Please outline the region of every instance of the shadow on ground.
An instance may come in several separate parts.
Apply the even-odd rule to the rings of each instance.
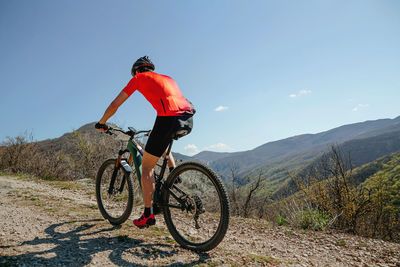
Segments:
[[[81,220],[54,224],[45,229],[45,233],[49,236],[44,238],[36,238],[29,241],[25,241],[18,245],[12,246],[0,246],[1,249],[13,247],[22,250],[24,246],[30,246],[26,250],[31,251],[14,256],[0,256],[0,266],[36,265],[57,266],[84,266],[90,263],[101,266],[106,264],[103,257],[94,257],[94,255],[101,252],[105,252],[111,262],[119,266],[146,266],[151,265],[152,260],[162,258],[167,262],[173,262],[164,266],[191,266],[206,262],[211,257],[206,253],[197,253],[198,259],[190,263],[183,263],[178,251],[174,245],[166,244],[148,244],[144,240],[131,238],[125,235],[114,237],[106,237],[107,233],[120,228],[120,226],[100,226],[101,229],[92,231],[90,229],[100,225],[96,224],[101,220]],[[61,229],[66,225],[69,231],[63,232]],[[135,260],[148,262],[145,264],[138,264]],[[100,233],[105,233],[100,237],[93,237]],[[74,223],[82,223],[74,228]],[[178,261],[174,261],[175,255]]]

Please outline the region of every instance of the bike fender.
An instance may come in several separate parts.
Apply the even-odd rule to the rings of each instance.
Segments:
[[[133,170],[132,169],[129,165],[126,160],[121,160],[121,164],[123,168],[124,168],[126,172],[132,173]]]

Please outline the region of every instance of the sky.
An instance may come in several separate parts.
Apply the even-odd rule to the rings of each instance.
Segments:
[[[230,152],[249,150],[265,143],[301,134],[322,132],[345,124],[384,118],[394,118],[400,115],[400,1],[337,0],[331,1],[204,0],[132,1],[73,0],[69,1],[37,0],[0,0],[0,143],[8,136],[15,136],[28,131],[38,140],[58,137],[91,122],[98,121],[110,103],[131,79],[130,71],[134,60],[147,54],[155,64],[156,72],[170,76],[177,82],[184,95],[195,105],[197,110],[192,133],[174,144],[174,151],[189,155],[205,150]],[[138,129],[151,129],[157,113],[139,92],[135,92],[109,121],[126,128],[132,126]]]

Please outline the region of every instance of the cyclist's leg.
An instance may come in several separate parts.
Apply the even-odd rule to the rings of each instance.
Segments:
[[[145,209],[143,214],[140,218],[133,221],[134,225],[140,228],[147,227],[156,223],[154,215],[152,211],[153,203],[153,197],[155,185],[154,180],[154,167],[158,161],[159,157],[153,155],[145,151],[143,156],[142,163],[142,176],[141,180],[144,205]]]
[[[142,181],[143,199],[145,208],[149,208],[153,206],[152,205],[154,189],[155,184],[154,183],[154,168],[159,158],[159,157],[153,155],[145,151],[143,156],[142,163],[142,176],[141,183]]]
[[[171,151],[169,155],[168,162],[169,172],[172,172],[174,168],[175,170],[176,165],[175,160],[172,154],[172,153]],[[179,175],[175,182],[176,183],[181,183],[182,181],[181,176]],[[166,154],[166,151],[163,155],[164,158]]]
[[[176,123],[177,117],[175,116],[157,117],[154,126],[147,143],[145,149],[145,151],[155,156],[161,157],[165,157],[166,155],[167,148],[172,138],[172,135],[176,127]],[[175,161],[171,153],[169,153],[168,167],[176,167]]]
[[[134,224],[139,227],[145,227],[143,226],[153,225],[155,221],[154,215],[150,212],[153,205],[153,197],[155,184],[154,183],[154,168],[158,160],[162,155],[165,151],[170,141],[171,135],[172,135],[173,127],[175,121],[175,117],[157,117],[157,118],[146,145],[145,150],[142,161],[142,178],[141,182],[142,184],[143,196],[145,211],[143,215],[140,219],[134,220]],[[149,224],[147,218],[151,218],[152,221]]]
[[[169,153],[168,163],[168,167],[171,168],[175,168],[176,166],[175,160],[172,154],[172,152]],[[166,155],[166,151],[167,152],[166,150],[162,156],[163,157],[167,156]]]

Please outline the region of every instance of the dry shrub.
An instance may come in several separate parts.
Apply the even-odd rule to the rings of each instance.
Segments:
[[[367,186],[371,193],[371,203],[373,206],[372,212],[365,214],[359,224],[359,231],[367,236],[378,237],[389,240],[395,240],[400,241],[400,206],[397,199],[392,198],[393,188],[386,183],[384,177],[379,176]]]
[[[68,156],[70,165],[73,172],[73,178],[90,178],[94,179],[96,175],[98,169],[105,159],[110,158],[116,155],[118,151],[119,147],[119,142],[115,140],[111,137],[107,135],[99,133],[96,135],[89,133],[81,133],[77,131],[73,131],[73,143],[74,149],[72,149]]]
[[[45,153],[40,151],[37,143],[32,142],[33,136],[26,133],[24,135],[20,135],[16,137],[7,137],[7,141],[3,142],[0,151],[0,170],[12,173],[25,173],[48,179],[64,176],[68,171],[68,166],[61,153]]]
[[[399,210],[392,206],[388,194],[389,189],[378,182],[374,185],[367,187],[360,185],[356,185],[353,179],[350,157],[345,157],[343,153],[336,147],[332,146],[331,151],[305,176],[300,178],[293,176],[292,177],[298,187],[304,195],[306,200],[310,203],[312,208],[325,213],[331,218],[334,218],[333,226],[351,233],[388,239],[396,239],[399,229]]]
[[[99,167],[105,159],[115,156],[120,146],[120,140],[99,133],[96,135],[74,131],[72,135],[72,139],[67,141],[72,143],[64,146],[69,148],[56,150],[48,147],[45,149],[37,142],[33,142],[33,136],[26,133],[15,137],[9,137],[0,145],[0,170],[4,172],[15,173],[23,173],[33,175],[45,179],[50,179],[73,180],[87,178],[95,179],[95,176]]]
[[[246,187],[239,187],[239,182],[238,171],[239,169],[237,164],[232,164],[230,168],[231,174],[231,182],[229,190],[230,202],[231,210],[231,214],[235,216],[239,216],[247,218],[255,215],[259,209],[258,202],[259,202],[255,197],[256,192],[261,189],[262,180],[264,175],[264,173],[261,169],[256,176],[251,179],[250,180],[251,174],[246,177],[248,183]]]
[[[289,225],[298,228],[314,230],[323,230],[330,227],[334,221],[327,213],[316,208],[301,195],[298,194],[284,199],[272,201],[268,199],[268,202],[260,203],[260,207],[263,207],[260,213],[258,214],[259,218],[264,218],[277,226]]]

